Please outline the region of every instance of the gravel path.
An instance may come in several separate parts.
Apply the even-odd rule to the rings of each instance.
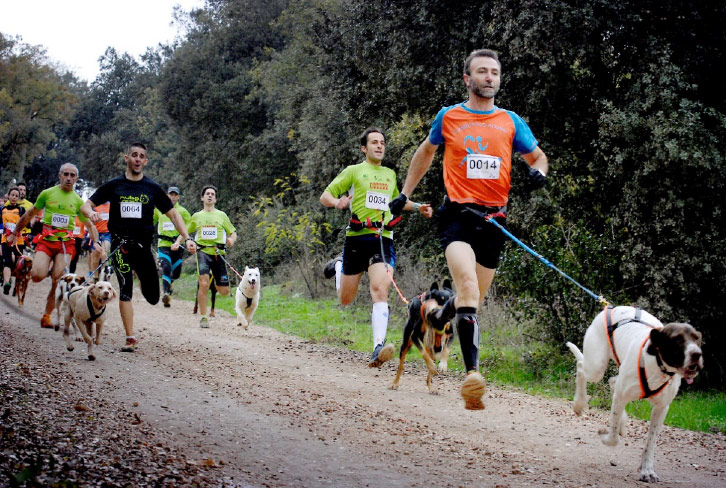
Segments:
[[[362,354],[315,344],[257,325],[244,332],[221,310],[206,331],[201,329],[189,303],[173,301],[171,309],[149,306],[135,290],[136,332],[141,341],[137,353],[120,353],[123,335],[117,304],[111,304],[96,362],[87,361],[85,344],[79,343],[73,352],[66,351],[61,333],[39,327],[40,310],[50,282],[31,284],[24,309],[18,309],[15,300],[0,295],[0,400],[0,485],[11,486],[9,475],[27,475],[31,480],[25,486],[48,486],[59,481],[81,486],[398,487],[460,487],[501,486],[615,487],[644,486],[636,480],[648,424],[631,419],[628,434],[615,449],[602,445],[595,432],[607,423],[607,413],[591,410],[583,419],[572,415],[570,403],[492,387],[485,396],[486,411],[467,412],[457,394],[462,377],[452,374],[434,378],[441,394],[432,397],[426,390],[424,365],[408,363],[399,391],[388,390],[395,374],[395,360],[378,370],[369,369]],[[656,468],[663,487],[726,487],[726,438],[719,434],[701,434],[665,427],[656,450]]]

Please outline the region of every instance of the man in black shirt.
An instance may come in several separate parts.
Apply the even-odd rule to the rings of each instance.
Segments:
[[[115,270],[120,285],[119,302],[120,311],[126,334],[126,344],[121,350],[125,352],[134,352],[139,341],[134,337],[132,296],[133,286],[133,271],[137,275],[143,296],[153,305],[159,302],[160,293],[156,262],[151,246],[154,236],[153,216],[155,207],[169,217],[185,240],[189,237],[184,221],[162,188],[152,180],[144,175],[143,171],[149,162],[144,144],[134,143],[129,147],[124,159],[127,164],[125,174],[109,181],[101,186],[84,204],[81,211],[94,223],[100,219],[100,214],[94,211],[93,207],[109,201],[110,207],[108,228],[112,236],[111,250],[115,250],[112,257]]]

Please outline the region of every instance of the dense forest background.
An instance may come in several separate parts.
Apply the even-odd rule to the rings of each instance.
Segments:
[[[264,267],[266,275],[296,276],[312,297],[331,292],[320,283],[319,266],[340,249],[346,214],[321,208],[317,197],[342,167],[362,160],[357,137],[370,124],[386,130],[388,150],[385,163],[398,171],[401,186],[413,151],[426,136],[437,110],[467,98],[461,68],[468,52],[485,46],[500,52],[503,85],[496,104],[519,113],[528,121],[552,165],[546,189],[529,195],[520,188],[525,164],[521,158],[513,176],[509,229],[575,279],[617,304],[638,304],[666,321],[689,321],[704,332],[708,364],[703,385],[723,388],[726,382],[722,302],[726,303],[726,250],[724,150],[726,131],[726,100],[719,74],[725,69],[726,9],[723,2],[672,0],[502,1],[376,0],[208,0],[203,9],[176,13],[185,33],[175,44],[150,48],[140,60],[109,48],[100,61],[101,73],[90,85],[53,66],[41,48],[0,34],[0,182],[5,185],[14,178],[28,182],[30,199],[55,182],[58,166],[66,160],[77,163],[87,184],[94,186],[123,171],[123,147],[132,140],[150,145],[149,175],[163,185],[180,185],[184,203],[192,212],[200,208],[197,192],[208,182],[219,187],[220,207],[229,213],[242,235],[231,259]],[[579,339],[600,305],[514,245],[508,247],[490,300],[500,300],[515,317],[537,321],[537,339],[557,343]],[[447,270],[430,223],[411,215],[397,234],[400,282],[409,297]],[[433,167],[412,197],[438,205],[443,195],[439,153]]]

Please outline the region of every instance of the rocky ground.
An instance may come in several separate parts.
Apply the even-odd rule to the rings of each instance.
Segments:
[[[631,419],[627,435],[615,449],[601,444],[596,431],[607,423],[607,412],[591,411],[581,419],[572,414],[570,402],[540,398],[505,389],[490,388],[485,397],[486,411],[466,412],[457,392],[462,377],[451,374],[435,378],[440,395],[427,394],[424,366],[409,363],[398,391],[388,390],[396,370],[392,360],[380,370],[368,369],[365,355],[288,337],[258,324],[245,331],[235,325],[236,321],[222,311],[207,330],[200,329],[189,303],[173,301],[171,309],[148,305],[136,296],[134,302],[140,347],[136,353],[118,352],[124,338],[116,302],[111,307],[96,362],[87,361],[85,344],[79,342],[73,352],[66,351],[61,332],[39,328],[39,316],[50,283],[31,284],[25,307],[20,310],[13,298],[0,295],[0,465],[2,486],[92,486],[359,487],[580,486],[613,487],[640,486],[638,470],[648,424]],[[726,438],[719,434],[701,434],[665,427],[655,452],[660,487],[726,487]]]

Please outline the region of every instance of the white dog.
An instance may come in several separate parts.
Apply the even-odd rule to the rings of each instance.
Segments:
[[[60,278],[57,285],[55,295],[55,306],[57,314],[57,322],[55,326],[55,330],[58,331],[62,322],[61,309],[66,300],[67,292],[82,286],[84,282],[84,277],[74,273],[67,273]]]
[[[670,404],[678,392],[682,377],[689,385],[702,367],[701,334],[690,325],[683,323],[670,323],[665,326],[649,313],[632,307],[607,308],[597,316],[587,330],[583,342],[584,354],[571,342],[566,343],[577,359],[576,388],[573,410],[579,416],[587,405],[586,383],[601,381],[611,358],[619,367],[619,374],[609,380],[612,390],[612,403],[609,429],[600,429],[599,433],[604,444],[614,446],[618,443],[618,435],[624,435],[627,418],[624,405],[634,400],[645,398],[653,405],[646,447],[643,452],[640,471],[640,481],[657,482],[658,477],[654,470],[654,452],[657,438]]]
[[[77,327],[88,347],[88,360],[96,360],[93,351],[93,344],[100,344],[101,331],[106,315],[106,305],[118,295],[110,283],[106,281],[100,281],[96,283],[75,289],[67,292],[67,298],[64,304],[64,319],[65,326],[63,334],[68,350],[72,351],[74,347],[69,338],[69,330],[71,321],[75,321]],[[93,328],[95,323],[95,337]]]
[[[242,326],[247,329],[259,304],[261,283],[260,278],[260,273],[258,267],[250,268],[246,266],[244,274],[236,292],[236,303],[235,308],[238,319],[238,326]]]

